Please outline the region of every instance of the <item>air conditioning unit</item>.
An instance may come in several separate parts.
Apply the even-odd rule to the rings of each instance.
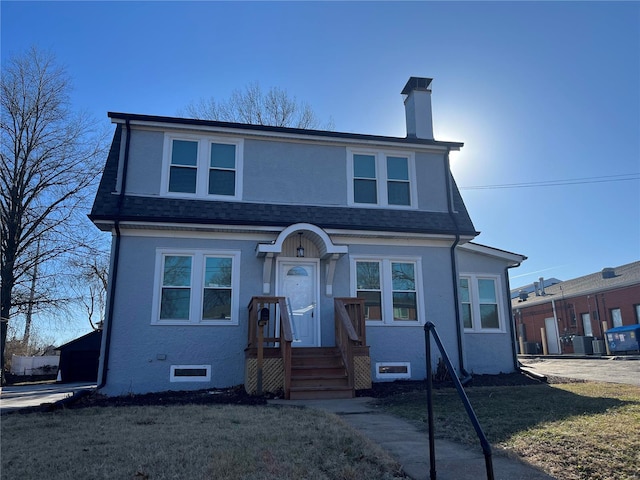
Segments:
[[[596,354],[601,355],[606,354],[605,344],[603,340],[593,340],[592,343],[593,354]]]

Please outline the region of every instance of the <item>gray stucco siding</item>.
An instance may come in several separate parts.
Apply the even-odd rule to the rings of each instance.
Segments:
[[[443,154],[438,154],[418,152],[415,156],[415,162],[418,199],[418,208],[422,210],[438,212],[447,212],[446,179]]]
[[[164,133],[162,132],[134,129],[132,132],[130,140],[129,164],[128,165],[126,193],[130,194],[153,195],[159,195],[162,175],[163,151]]]
[[[347,148],[342,146],[245,139],[243,149],[243,166],[242,170],[243,196],[242,200],[246,202],[347,206],[349,174],[347,170]],[[127,178],[127,194],[156,196],[161,194],[162,177],[167,174],[163,169],[164,133],[159,131],[132,129]],[[412,187],[417,189],[418,209],[426,211],[447,212],[444,164],[442,154],[418,152],[415,156],[416,184]]]
[[[245,201],[269,203],[281,203],[331,205],[347,205],[346,151],[345,147],[308,144],[299,144],[286,142],[264,141],[248,139],[244,141],[243,196]]]
[[[227,235],[204,235],[194,238],[170,236],[134,236],[125,233],[121,239],[119,278],[116,293],[107,385],[103,390],[104,394],[115,395],[153,391],[195,389],[235,386],[244,382],[244,350],[247,341],[248,303],[253,296],[262,295],[264,259],[255,256],[257,239],[236,240]],[[384,259],[419,259],[422,268],[420,292],[424,309],[418,325],[367,325],[367,342],[370,347],[372,378],[376,381],[376,363],[393,362],[411,362],[411,379],[420,380],[426,377],[424,333],[423,322],[434,322],[454,365],[458,368],[457,337],[450,252],[446,246],[350,244],[348,254],[337,260],[333,285],[333,296],[326,296],[326,260],[320,261],[320,292],[321,346],[334,346],[334,298],[352,296],[351,261],[360,256]],[[154,281],[158,274],[156,263],[159,249],[234,251],[240,251],[238,302],[238,325],[162,325],[153,323]],[[513,371],[509,328],[507,324],[504,333],[467,333],[463,334],[465,368],[472,373],[496,373]],[[458,251],[459,272],[500,275],[502,289],[505,262],[491,257]],[[202,365],[211,365],[211,381],[170,383],[170,365]],[[270,295],[276,295],[276,262],[273,263]],[[439,355],[434,347],[432,360],[435,369]]]
[[[480,334],[476,333],[465,333],[466,369],[473,374],[489,374],[510,373],[514,371],[513,356],[510,339],[510,331],[503,333],[484,333]]]
[[[109,395],[117,395],[152,391],[197,389],[238,385],[244,382],[244,350],[247,340],[248,303],[252,295],[260,295],[262,286],[262,269],[255,257],[255,242],[222,240],[157,237],[137,237],[124,235],[122,239],[119,269],[119,280],[116,295],[107,383],[102,392]],[[238,307],[238,325],[166,325],[152,324],[152,312],[154,297],[154,281],[156,274],[156,252],[158,248],[225,250],[241,250],[240,275],[242,279]],[[171,365],[197,365],[201,364],[212,365],[211,382],[169,382]]]
[[[377,324],[370,321],[367,326],[367,342],[370,347],[372,381],[376,381],[376,362],[411,362],[411,379],[420,381],[426,377],[424,323],[429,320],[434,323],[454,366],[458,367],[457,341],[452,276],[449,248],[443,247],[411,246],[350,245],[349,256],[363,255],[382,258],[413,258],[420,259],[422,268],[422,287],[420,291],[424,306],[424,317],[414,326],[391,324]],[[439,356],[433,348],[432,355],[434,369]],[[340,278],[349,278],[348,274]]]
[[[499,293],[501,302],[500,309],[502,328],[503,332],[497,333],[465,332],[464,337],[465,365],[469,372],[479,374],[489,374],[508,373],[514,371],[510,318],[510,299],[506,292],[505,269],[508,264],[506,260],[477,253],[458,249],[457,254],[460,275],[469,274],[499,276]]]

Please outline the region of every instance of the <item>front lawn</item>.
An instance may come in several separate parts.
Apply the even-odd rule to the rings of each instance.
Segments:
[[[152,480],[169,479],[299,479],[304,478],[358,480],[404,478],[399,465],[378,447],[356,434],[338,418],[318,411],[264,406],[200,405],[173,405],[87,408],[49,413],[13,414],[2,415],[2,479],[67,479],[71,478]]]
[[[626,385],[585,382],[549,385],[467,388],[466,392],[485,432],[492,445],[515,454],[558,479],[569,480],[640,480],[640,387]],[[463,443],[478,445],[477,438],[454,388],[434,390],[434,415],[436,436]],[[404,393],[377,400],[378,404],[390,412],[414,421],[427,430],[426,394],[423,390]]]

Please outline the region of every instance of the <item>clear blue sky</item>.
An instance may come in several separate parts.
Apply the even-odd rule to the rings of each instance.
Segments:
[[[74,79],[73,103],[108,123],[107,110],[172,116],[193,100],[211,96],[225,100],[234,89],[258,80],[263,87],[278,86],[312,105],[321,120],[333,119],[336,131],[402,136],[406,134],[401,90],[410,75],[432,77],[435,138],[466,143],[461,152],[452,156],[452,169],[483,244],[526,255],[529,259],[512,273],[512,288],[531,282],[541,276],[569,279],[640,259],[640,3],[636,2],[392,2],[319,3],[161,2],[1,2],[2,60],[33,45],[53,51]],[[585,178],[587,183],[558,186],[478,189],[463,188]],[[626,175],[624,181],[595,182],[591,179],[612,180],[615,175]]]

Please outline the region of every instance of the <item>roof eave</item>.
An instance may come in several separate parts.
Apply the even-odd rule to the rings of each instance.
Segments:
[[[286,136],[300,138],[307,138],[331,140],[392,143],[407,146],[429,147],[456,151],[463,147],[465,143],[422,139],[411,137],[395,137],[332,131],[269,126],[217,121],[186,118],[136,114],[117,112],[107,112],[113,123],[122,123],[128,121],[134,124],[157,126],[169,124],[195,128],[208,128],[233,131],[237,133],[246,133],[255,135],[278,136]]]

